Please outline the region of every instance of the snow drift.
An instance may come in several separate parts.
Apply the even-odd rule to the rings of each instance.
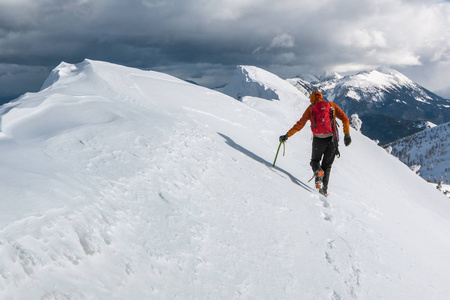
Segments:
[[[309,166],[310,136],[307,128],[288,140],[286,157],[279,157],[276,169],[271,167],[280,134],[285,133],[296,120],[291,112],[299,115],[310,102],[299,94],[265,102],[262,110],[215,91],[193,85],[165,74],[128,68],[103,62],[87,60],[75,65],[63,63],[56,68],[40,92],[26,95],[1,107],[0,166],[0,192],[2,196],[0,214],[0,295],[2,299],[359,299],[445,299],[449,298],[450,201],[405,166],[358,132],[352,132],[353,145],[341,149],[341,158],[335,162],[329,188],[332,194],[326,201],[318,197],[307,183],[311,175]],[[281,114],[273,115],[267,112],[271,104]]]

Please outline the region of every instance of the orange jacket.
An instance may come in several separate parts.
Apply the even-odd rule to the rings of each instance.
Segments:
[[[290,137],[303,128],[308,120],[310,120],[311,116],[311,104],[305,111],[302,116],[300,120],[287,132],[288,137]],[[335,115],[342,121],[344,134],[350,134],[349,124],[349,120],[346,114],[342,111],[338,105],[333,102],[329,102],[334,109]],[[315,91],[311,94],[310,101],[313,104],[324,101],[322,94],[319,91]]]

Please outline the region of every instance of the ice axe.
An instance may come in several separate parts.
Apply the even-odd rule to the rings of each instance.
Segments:
[[[275,166],[275,165],[279,152],[281,146],[283,143],[283,157],[285,154],[285,141],[281,142],[280,142],[279,146],[277,150],[277,151],[273,165],[274,168]]]

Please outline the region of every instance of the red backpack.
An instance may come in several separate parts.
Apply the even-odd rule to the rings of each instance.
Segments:
[[[328,101],[322,101],[312,105],[311,110],[311,129],[314,135],[318,135],[329,134],[334,132],[333,128],[334,126],[334,114],[333,109],[331,105]]]

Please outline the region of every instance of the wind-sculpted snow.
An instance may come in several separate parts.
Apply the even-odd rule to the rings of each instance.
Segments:
[[[39,93],[29,94],[1,107],[0,166],[0,299],[447,299],[449,295],[450,203],[444,196],[375,144],[357,132],[352,132],[353,143],[349,148],[341,147],[341,158],[334,163],[330,185],[331,196],[326,200],[318,197],[309,183],[310,134],[306,128],[288,140],[285,157],[280,154],[276,168],[272,167],[279,136],[287,131],[295,121],[278,116],[300,114],[309,105],[308,98],[286,93],[276,102],[250,96],[251,102],[241,102],[218,92],[190,84],[165,74],[128,68],[102,62],[88,60],[76,65],[64,63],[57,67]]]

